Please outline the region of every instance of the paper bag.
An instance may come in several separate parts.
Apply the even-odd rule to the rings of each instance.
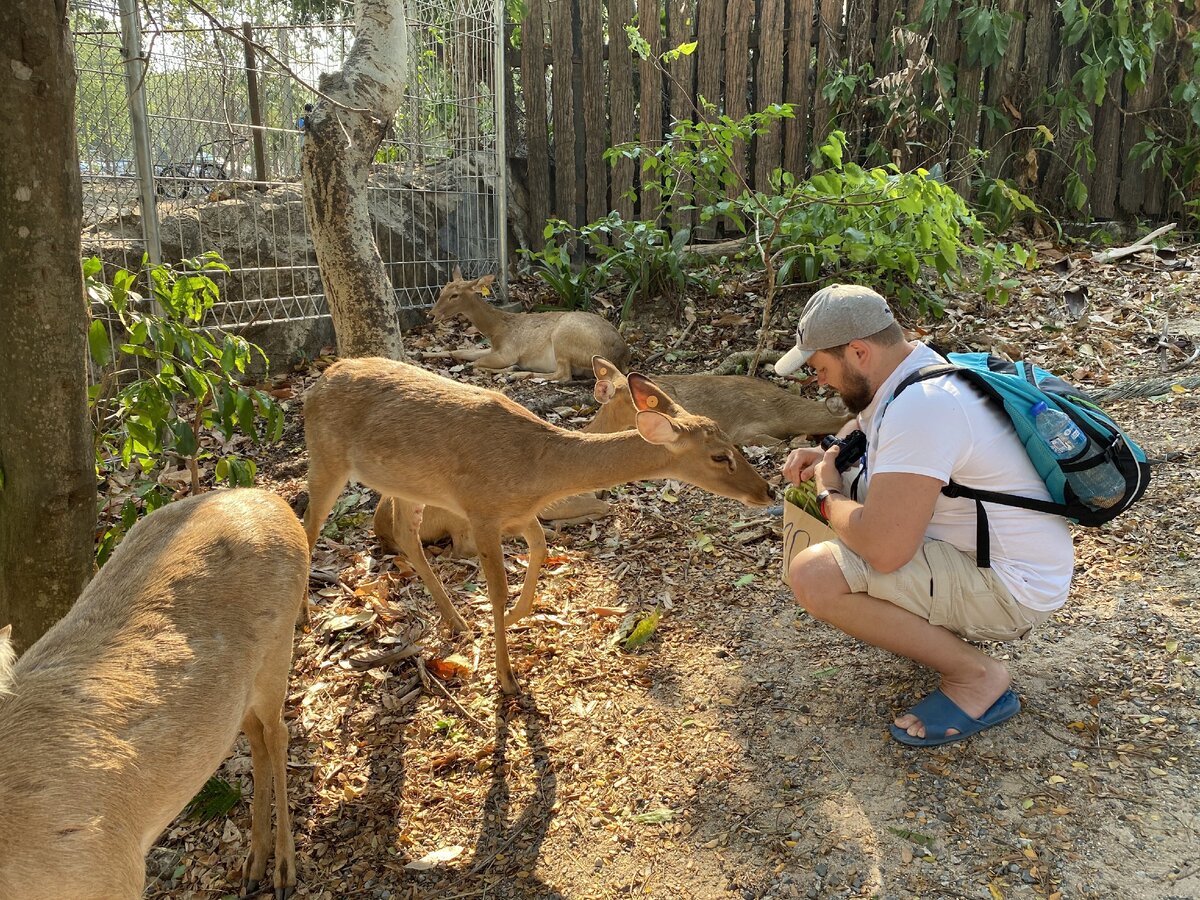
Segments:
[[[835,532],[827,525],[792,503],[784,501],[783,544],[783,566],[782,575],[786,584],[789,565],[794,556],[811,545],[836,538]]]

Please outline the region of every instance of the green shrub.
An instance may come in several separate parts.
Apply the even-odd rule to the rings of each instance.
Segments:
[[[173,265],[143,265],[142,276],[119,268],[108,284],[102,279],[103,263],[93,256],[82,264],[91,305],[104,307],[104,318],[93,318],[89,328],[89,351],[98,376],[87,395],[93,427],[97,477],[109,481],[118,498],[125,496],[117,519],[101,534],[96,551],[101,565],[140,515],[168,503],[176,490],[161,479],[173,461],[183,463],[190,472],[191,492],[200,490],[199,460],[215,460],[214,478],[236,485],[253,484],[256,464],[223,447],[239,433],[255,441],[280,439],[283,427],[283,411],[267,393],[241,385],[239,380],[256,351],[266,363],[262,350],[241,337],[199,327],[204,315],[219,298],[219,289],[208,273],[229,270],[214,252]],[[134,289],[140,283],[148,286],[149,299]],[[218,442],[203,442],[208,432],[221,438]]]

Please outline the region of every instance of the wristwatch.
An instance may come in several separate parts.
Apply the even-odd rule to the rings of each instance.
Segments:
[[[815,498],[822,517],[828,520],[828,516],[825,510],[825,503],[831,494],[842,494],[841,490],[833,489],[827,489],[819,492]]]

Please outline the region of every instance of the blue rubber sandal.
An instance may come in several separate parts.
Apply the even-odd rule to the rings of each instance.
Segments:
[[[926,737],[914,737],[894,724],[890,726],[892,736],[895,740],[908,746],[921,747],[937,746],[962,740],[1007,720],[1020,711],[1021,705],[1017,695],[1011,690],[1006,691],[978,720],[969,716],[938,688],[910,709],[908,713],[918,718],[925,725]],[[958,733],[947,735],[949,729],[957,729]]]

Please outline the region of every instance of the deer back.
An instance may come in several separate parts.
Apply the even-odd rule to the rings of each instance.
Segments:
[[[237,488],[175,502],[152,513],[131,530],[67,615],[15,662],[0,709],[0,896],[34,898],[141,896],[145,852],[224,759],[235,740],[247,708],[255,701],[256,679],[265,668],[289,669],[294,625],[306,592],[309,560],[305,535],[294,513],[281,498],[260,490]],[[137,880],[135,894],[126,894],[120,871]]]
[[[799,435],[834,434],[850,417],[848,413],[833,410],[824,402],[802,397],[762,379],[732,375],[662,375],[653,380],[680,405],[694,413],[711,418],[737,443],[747,442],[765,435],[783,440]],[[595,432],[617,431],[634,427],[637,410],[627,388],[626,378],[611,361],[603,359],[593,362],[597,378],[595,396],[602,405],[584,431]]]

